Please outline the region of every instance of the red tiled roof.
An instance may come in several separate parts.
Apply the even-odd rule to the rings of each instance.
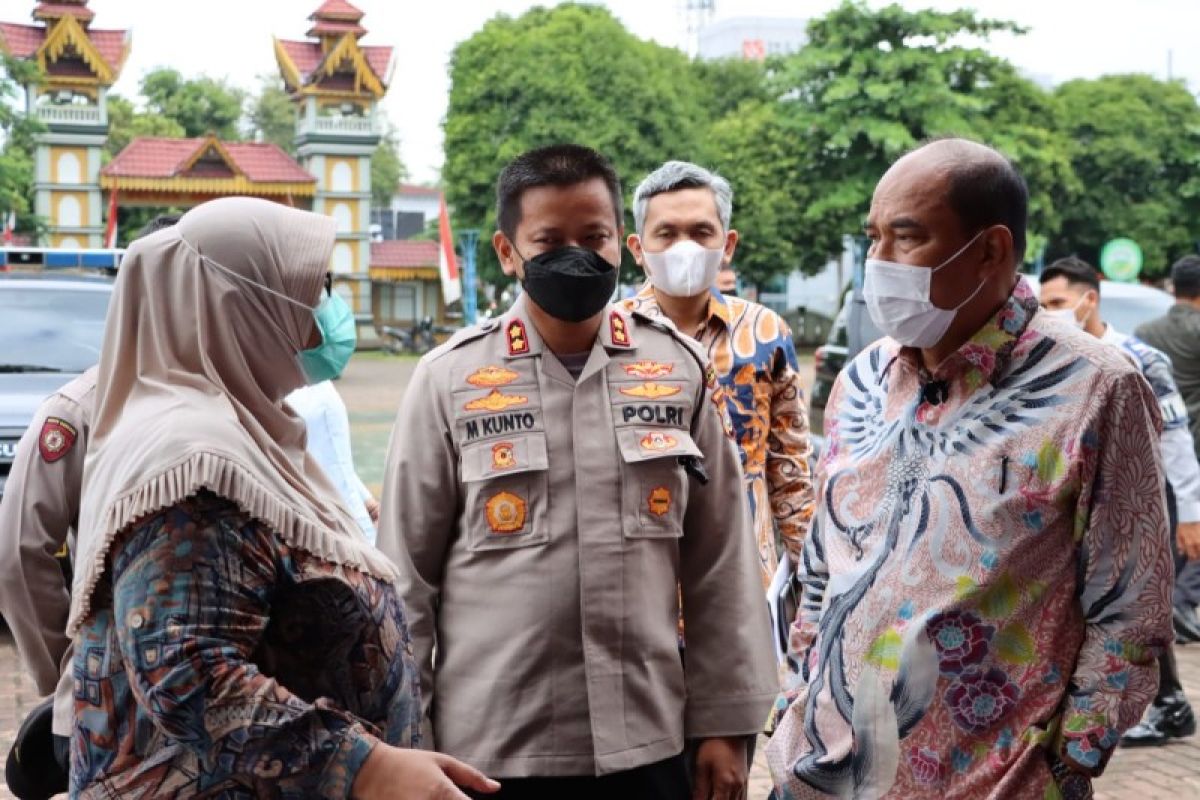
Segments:
[[[24,59],[35,55],[45,36],[45,27],[0,22],[0,39],[3,43],[4,48],[13,56],[20,59]]]
[[[303,78],[307,78],[320,64],[323,55],[319,44],[314,42],[289,40],[280,40],[280,44]]]
[[[103,175],[115,177],[154,178],[169,178],[179,175],[188,161],[209,142],[209,138],[179,139],[140,137],[135,139],[102,170]],[[315,182],[315,178],[276,145],[268,143],[230,143],[221,143],[236,167],[250,180],[261,183],[284,182]],[[196,177],[215,177],[223,171],[201,167],[190,174]]]
[[[86,7],[86,3],[52,2],[41,2],[35,8],[33,14],[34,18],[55,18],[70,14],[82,22],[88,22],[94,18],[94,12]]]
[[[114,71],[119,71],[127,54],[127,45],[129,37],[128,31],[122,30],[103,30],[89,29],[87,34],[101,56]]]
[[[305,34],[310,37],[319,37],[325,35],[340,36],[346,33],[352,33],[358,38],[366,34],[366,29],[357,23],[345,21],[322,20],[317,23]]]
[[[319,43],[310,41],[280,40],[280,44],[300,73],[304,81],[308,82],[321,64],[324,56]],[[369,67],[385,87],[388,81],[393,48],[389,46],[360,46]]]
[[[439,265],[439,244],[433,241],[392,240],[394,241],[371,242],[370,247],[370,267],[381,267],[404,268],[435,267]]]
[[[412,184],[405,184],[403,183],[398,186],[397,193],[406,196],[422,196],[437,197],[441,195],[441,190],[434,187],[429,187]]]
[[[382,84],[386,86],[389,80],[389,69],[391,62],[393,48],[389,46],[360,46],[370,67]]]
[[[326,18],[331,19],[341,19],[356,22],[362,19],[364,12],[345,0],[326,0],[308,19]]]
[[[14,57],[23,59],[35,56],[46,35],[46,28],[42,26],[23,25],[0,22],[0,35],[6,48]],[[106,30],[90,29],[86,32],[98,52],[113,71],[119,71],[125,58],[128,32],[123,30]]]

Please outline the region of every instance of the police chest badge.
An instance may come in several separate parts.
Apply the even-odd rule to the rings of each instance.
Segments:
[[[492,497],[486,502],[485,509],[488,524],[493,534],[507,535],[519,532],[525,525],[527,513],[526,501],[511,492],[500,492]]]
[[[503,442],[492,446],[492,466],[493,470],[505,470],[513,468],[517,465],[517,460],[514,453],[514,445],[510,442]]]
[[[77,432],[74,426],[62,419],[49,416],[44,423],[39,438],[39,450],[44,462],[53,463],[64,457],[71,449],[77,438]]]
[[[651,514],[658,517],[662,517],[669,513],[671,504],[671,492],[667,487],[659,487],[653,488],[648,497],[648,508]]]

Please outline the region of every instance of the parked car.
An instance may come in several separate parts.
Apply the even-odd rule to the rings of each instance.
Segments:
[[[0,339],[0,498],[10,472],[17,444],[44,399],[98,361],[106,315],[112,288],[111,278],[61,272],[0,272],[0,320],[4,320],[4,334]]]
[[[815,377],[810,399],[810,421],[813,433],[817,438],[824,433],[824,410],[835,379],[844,366],[866,347],[882,336],[870,318],[862,293],[862,264],[856,267],[853,285],[846,295],[827,342],[815,351]],[[1124,333],[1131,333],[1141,324],[1165,314],[1175,300],[1171,295],[1154,287],[1104,281],[1101,294],[1101,314],[1103,319]],[[1041,289],[1036,276],[1025,275],[1035,294]]]

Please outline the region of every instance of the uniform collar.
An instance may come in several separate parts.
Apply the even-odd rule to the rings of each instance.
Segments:
[[[727,298],[718,291],[715,286],[709,290],[709,299],[706,324],[710,324],[715,321],[727,329],[730,325],[731,315],[730,305]],[[656,316],[665,316],[661,309],[651,283],[647,281],[634,298],[633,308],[643,313]]]
[[[969,390],[974,391],[1004,372],[1014,349],[1038,308],[1037,300],[1025,279],[1020,277],[1009,298],[984,326],[955,352],[942,361],[930,375],[921,364],[919,350],[908,347],[901,348],[898,358],[916,369],[923,382],[937,381],[950,382],[960,379],[965,381]]]
[[[542,354],[543,342],[529,315],[526,297],[523,293],[501,319],[501,332],[505,339],[506,355],[510,360]],[[597,338],[600,344],[608,350],[631,351],[636,349],[635,333],[629,312],[618,306],[609,304],[604,310]]]

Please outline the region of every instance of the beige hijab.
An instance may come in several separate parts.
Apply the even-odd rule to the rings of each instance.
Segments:
[[[308,346],[315,324],[311,308],[318,304],[334,241],[335,227],[330,218],[251,198],[224,198],[204,204],[185,214],[177,225],[134,242],[122,262],[107,319],[99,367],[97,401],[85,471],[69,633],[73,635],[89,613],[92,594],[105,571],[107,553],[115,536],[140,518],[174,504],[204,488],[227,499],[272,528],[288,545],[391,582],[396,574],[390,562],[366,542],[330,480],[305,451],[305,424],[283,402],[283,397],[306,382],[295,355]]]

